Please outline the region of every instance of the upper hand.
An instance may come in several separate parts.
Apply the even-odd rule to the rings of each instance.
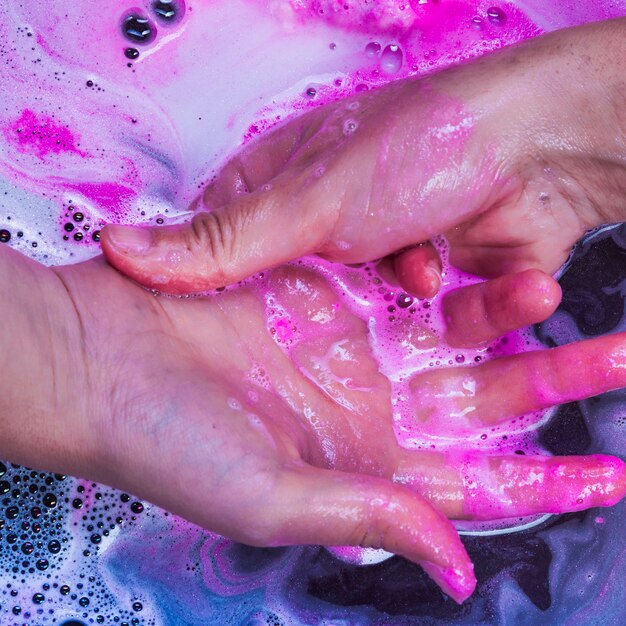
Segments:
[[[316,109],[249,144],[223,168],[195,204],[199,211],[188,225],[149,229],[105,228],[102,237],[103,250],[110,263],[139,282],[169,293],[201,292],[235,282],[255,272],[312,253],[345,263],[368,261],[394,253],[441,233],[448,235],[451,262],[468,271],[490,278],[536,268],[552,274],[564,262],[573,244],[592,226],[624,218],[626,117],[619,64],[608,62],[607,45],[622,51],[626,45],[624,19],[551,34],[422,80],[405,80]],[[440,285],[440,262],[433,248],[428,246],[399,255],[394,262],[397,276],[405,289],[419,296],[432,297]]]

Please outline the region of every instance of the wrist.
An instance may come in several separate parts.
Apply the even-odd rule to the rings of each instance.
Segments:
[[[72,320],[73,312],[65,290],[53,271],[6,247],[0,250],[0,271],[5,278],[11,294],[0,306],[2,321],[0,333],[4,350],[0,358],[3,374],[0,384],[0,414],[3,424],[0,434],[0,458],[31,467],[62,473],[77,473],[83,466],[82,460],[94,455],[82,419],[81,386],[82,374]]]
[[[527,94],[536,100],[540,97],[546,100],[536,108],[539,114],[531,119],[536,133],[529,128],[529,136],[533,137],[535,154],[553,170],[554,175],[564,182],[564,196],[569,197],[582,222],[588,227],[626,220],[626,86],[620,61],[626,54],[626,19],[620,19],[557,32],[546,38],[535,65],[535,94]]]

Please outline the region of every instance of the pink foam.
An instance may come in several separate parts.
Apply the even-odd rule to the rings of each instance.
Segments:
[[[88,154],[78,149],[79,142],[72,133],[69,128],[59,123],[51,117],[44,114],[38,114],[29,109],[24,109],[20,117],[4,129],[4,134],[7,140],[21,152],[33,154],[42,160],[50,154],[73,153],[86,158]]]

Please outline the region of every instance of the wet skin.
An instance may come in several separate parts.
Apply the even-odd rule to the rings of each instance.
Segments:
[[[439,288],[441,263],[434,248],[427,243],[418,249],[403,250],[443,232],[450,243],[450,262],[465,270],[491,279],[533,269],[554,273],[566,259],[573,244],[589,229],[603,223],[622,221],[626,215],[626,98],[623,78],[626,41],[626,18],[558,31],[420,80],[404,80],[313,110],[250,143],[221,170],[196,203],[198,211],[191,224],[150,229],[104,228],[103,251],[112,264],[141,283],[172,293],[198,292],[234,282],[253,273],[314,252],[343,264],[367,261],[394,254],[391,264],[404,289],[419,296],[433,296]]]
[[[443,590],[460,603],[476,585],[471,563],[449,519],[491,519],[543,512],[560,512],[613,504],[626,494],[626,472],[620,459],[603,456],[549,458],[488,455],[468,448],[450,452],[407,450],[397,444],[392,427],[390,388],[371,352],[366,323],[351,314],[326,281],[314,271],[291,266],[271,271],[265,280],[207,298],[168,298],[155,296],[119,274],[100,257],[79,265],[46,268],[5,247],[0,250],[0,264],[12,297],[3,301],[3,378],[0,402],[4,424],[0,455],[14,462],[92,479],[129,491],[211,530],[255,546],[302,544],[378,546],[420,563]],[[551,350],[524,354],[468,368],[444,369],[414,377],[411,389],[415,420],[437,433],[437,415],[445,413],[444,431],[456,410],[460,429],[467,433],[540,407],[621,387],[626,384],[626,336],[619,334]],[[453,311],[465,306],[461,297],[451,304]],[[167,480],[158,479],[168,467]],[[536,274],[538,288],[544,275]]]

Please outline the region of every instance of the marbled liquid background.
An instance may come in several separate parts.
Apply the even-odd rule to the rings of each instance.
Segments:
[[[187,204],[221,161],[244,141],[292,113],[404,75],[422,74],[550,29],[626,13],[624,1],[590,7],[564,3],[497,4],[508,17],[499,23],[487,19],[492,2],[408,3],[409,26],[391,28],[380,19],[362,28],[358,1],[350,14],[326,21],[306,12],[291,15],[278,1],[188,1],[178,22],[156,26],[156,36],[131,63],[119,24],[130,11],[150,14],[151,2],[50,1],[41,3],[5,2],[0,8],[0,228],[11,234],[8,244],[45,263],[73,262],[98,253],[93,234],[105,221],[147,222],[184,220]],[[47,624],[260,625],[463,624],[620,625],[626,623],[625,502],[611,508],[555,517],[528,531],[465,538],[480,583],[474,596],[460,607],[443,596],[418,567],[396,557],[371,565],[346,564],[324,548],[253,549],[230,542],[108,488],[61,476],[44,474],[5,463],[0,466],[0,625]],[[535,330],[540,340],[550,346],[626,328],[626,228],[619,227],[593,234],[579,248],[561,277],[565,300],[555,315]],[[617,392],[561,408],[539,432],[539,444],[556,454],[608,453],[623,457],[626,449],[626,392]],[[403,54],[400,66],[384,66],[383,51],[396,44]],[[372,41],[381,42],[381,56],[367,56],[363,50]],[[151,479],[165,484],[176,468],[165,467]]]

